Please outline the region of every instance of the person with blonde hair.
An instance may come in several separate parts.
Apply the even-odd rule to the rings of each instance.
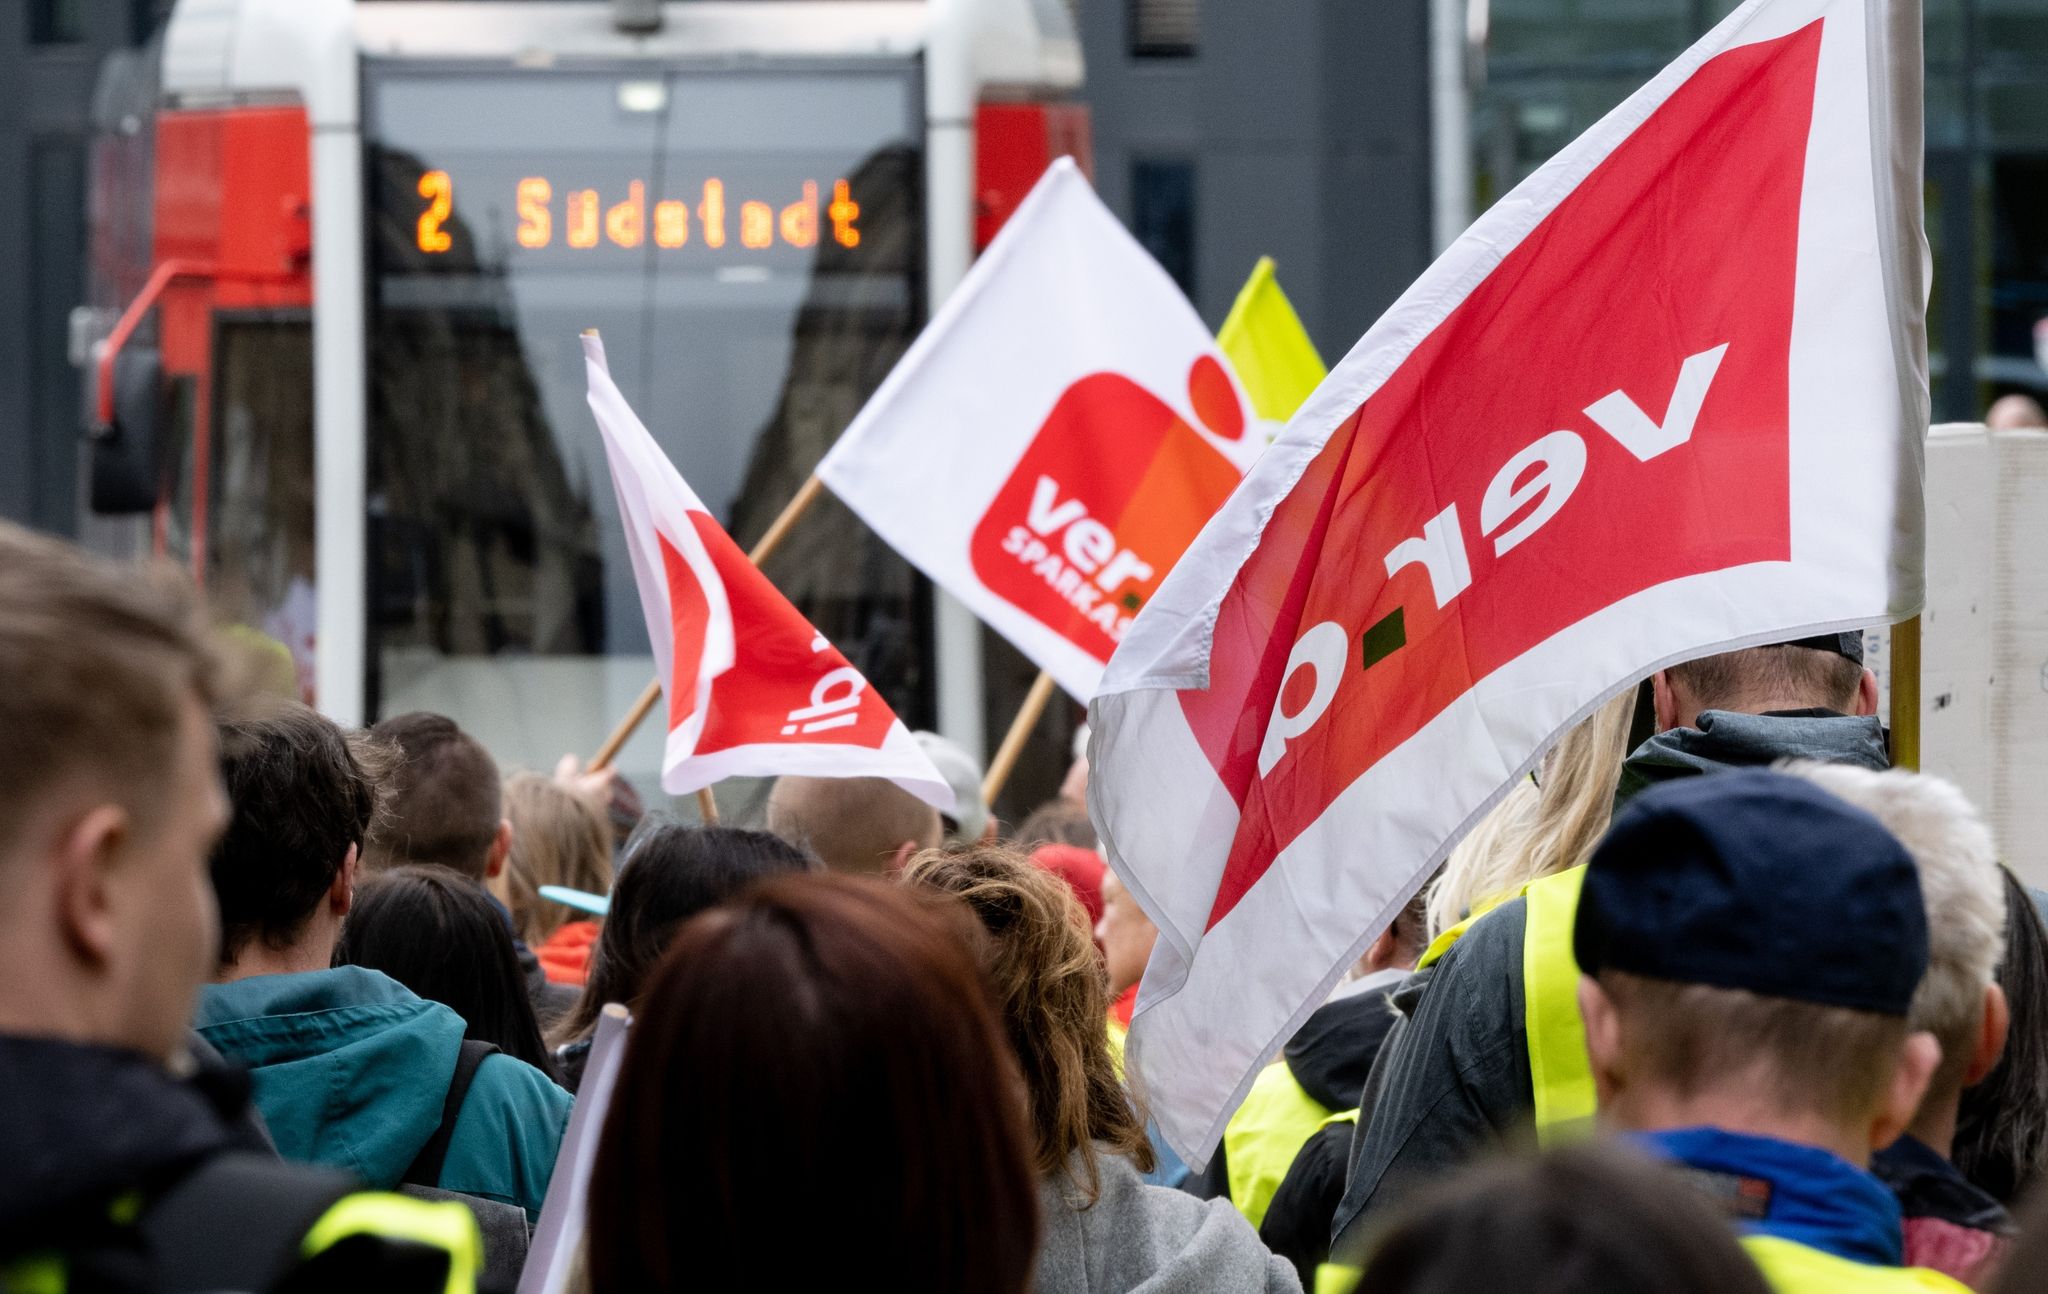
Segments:
[[[1248,1223],[1225,1201],[1202,1201],[1173,1189],[1146,1185],[1139,1175],[1154,1163],[1143,1120],[1120,1080],[1104,1028],[1106,985],[1084,914],[1065,883],[1010,850],[988,846],[917,855],[903,873],[903,884],[954,896],[964,902],[988,935],[983,955],[984,972],[1025,1078],[1045,1225],[1034,1286],[1038,1294],[1105,1294],[1109,1291],[1294,1291],[1301,1287],[1291,1266],[1266,1249]]]
[[[548,979],[554,983],[581,986],[585,981],[591,949],[598,934],[598,922],[577,918],[574,909],[540,895],[541,886],[563,887],[602,897],[611,887],[613,838],[609,821],[600,806],[556,779],[521,771],[504,782],[504,813],[513,826],[512,844],[506,867],[492,882],[493,891],[509,911],[515,934],[533,948]]]
[[[1963,1092],[1989,1075],[2004,1052],[2011,1012],[1996,975],[2005,949],[2006,891],[1991,831],[1960,790],[1942,778],[1899,770],[1878,772],[1842,766],[1791,764],[1785,770],[1815,784],[1873,816],[1904,844],[1917,866],[1927,916],[1929,965],[1913,999],[1909,1025],[1939,1041],[1942,1056],[1911,1124],[1897,1141],[1874,1155],[1871,1169],[1895,1194],[1903,1211],[1906,1263],[1938,1270],[1974,1287],[1982,1285],[2010,1242],[2011,1219],[2003,1205],[1960,1173],[1951,1160]]]
[[[1433,937],[1514,895],[1531,882],[1585,863],[1609,823],[1635,705],[1636,693],[1632,689],[1613,698],[1567,732],[1544,757],[1537,772],[1517,784],[1452,851],[1439,878],[1428,890],[1429,931]]]

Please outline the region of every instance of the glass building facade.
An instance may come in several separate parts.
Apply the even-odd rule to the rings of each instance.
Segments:
[[[2014,391],[2048,397],[2048,374],[2036,353],[2036,324],[2048,317],[2048,0],[1926,0],[1926,220],[1935,262],[1929,325],[1935,421],[1975,421],[1997,396]],[[1633,91],[1736,6],[1734,0],[1492,0],[1483,85],[1473,94],[1472,119],[1476,207],[1482,210]]]

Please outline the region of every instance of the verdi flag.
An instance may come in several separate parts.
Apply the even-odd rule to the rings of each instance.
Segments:
[[[609,375],[601,340],[584,336],[589,402],[602,436],[666,704],[667,736],[661,784],[671,794],[686,794],[731,776],[883,777],[945,812],[954,807],[951,789],[880,695],[762,574],[715,521],[635,415]]]
[[[1695,46],[1495,205],[1390,308],[1324,382],[1186,554],[1120,645],[1093,706],[1091,808],[1112,863],[1160,928],[1132,1029],[1129,1059],[1169,1140],[1191,1160],[1205,1159],[1254,1076],[1466,831],[1559,733],[1605,699],[1661,666],[1705,653],[1909,617],[1922,605],[1921,450],[1927,422],[1918,5],[1910,0],[1748,0]]]
[[[1092,697],[1104,666],[1135,615],[1265,444],[1208,331],[1171,279],[1101,203],[1069,158],[1055,162],[821,464],[818,475],[884,540],[1080,699]]]
[[[1271,424],[1285,424],[1326,376],[1326,368],[1289,300],[1280,289],[1271,257],[1260,257],[1216,337],[1257,417]]]

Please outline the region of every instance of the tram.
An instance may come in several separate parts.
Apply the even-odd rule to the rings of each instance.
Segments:
[[[1089,153],[1079,48],[1064,0],[539,0],[178,0],[155,43],[102,74],[91,184],[91,303],[80,312],[93,507],[193,570],[220,616],[288,650],[303,697],[348,726],[415,708],[449,713],[509,763],[546,768],[563,749],[590,750],[651,677],[652,660],[600,443],[585,404],[579,331],[600,329],[620,385],[682,472],[744,545],[764,529],[1052,158]],[[835,505],[814,510],[770,567],[778,582],[910,719],[980,749],[987,710],[980,629]],[[619,764],[653,782],[661,734],[643,730]]]

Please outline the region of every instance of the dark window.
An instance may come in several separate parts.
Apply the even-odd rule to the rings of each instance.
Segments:
[[[28,7],[29,41],[35,44],[74,43],[84,40],[84,0],[31,0]]]
[[[1194,269],[1194,228],[1195,182],[1193,162],[1182,159],[1149,159],[1134,162],[1132,182],[1134,235],[1191,298],[1195,294]]]
[[[1187,58],[1196,55],[1199,46],[1200,18],[1199,0],[1129,0],[1130,50],[1134,58]]]

